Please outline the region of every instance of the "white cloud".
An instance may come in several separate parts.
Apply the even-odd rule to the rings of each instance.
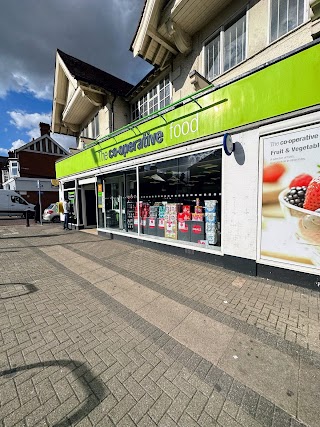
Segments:
[[[35,139],[39,138],[40,134],[39,123],[41,122],[51,124],[51,113],[28,113],[24,111],[20,110],[15,111],[7,111],[10,117],[10,123],[16,127],[17,129],[26,131],[26,133],[30,138],[29,143],[33,138]],[[63,147],[63,148],[68,149],[71,147],[76,147],[76,139],[70,136],[55,134],[49,135]],[[20,146],[26,143],[21,140],[17,140],[22,142]]]
[[[39,123],[42,122],[51,124],[51,113],[27,113],[21,110],[17,110],[15,111],[7,111],[7,112],[11,118],[10,123],[19,129],[24,129],[30,131],[28,133],[33,131],[37,126],[38,130],[37,137],[40,137]]]
[[[52,81],[42,79],[42,81],[39,81],[39,78],[34,79],[30,76],[24,75],[18,72],[12,74],[12,83],[15,88],[17,92],[31,93],[35,98],[40,99],[52,99],[53,85]]]
[[[28,142],[41,136],[40,135],[39,123],[42,122],[50,124],[51,122],[51,113],[27,113],[18,109],[17,111],[7,111],[11,119],[10,123],[18,129],[20,130],[24,130],[30,138]]]
[[[53,87],[53,77],[48,75],[40,75],[38,71],[28,72],[23,68],[23,64],[13,58],[9,58],[7,57],[0,66],[0,74],[1,78],[0,83],[0,98],[4,98],[9,91],[20,93],[29,93],[38,99],[52,99]],[[14,71],[10,73],[6,72],[8,68],[8,62]]]
[[[12,148],[11,146],[10,150],[14,150],[17,149],[26,144],[26,142],[20,139],[17,140],[12,143]]]
[[[17,141],[12,142],[12,146],[8,149],[2,148],[0,148],[0,153],[1,153],[6,156],[8,155],[8,151],[12,151],[19,148],[24,145],[26,144],[26,142],[20,139],[16,140]]]

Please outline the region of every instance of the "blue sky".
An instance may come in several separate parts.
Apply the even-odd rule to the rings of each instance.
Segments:
[[[7,151],[20,146],[40,136],[39,122],[51,123],[52,101],[56,49],[60,49],[65,52],[133,84],[141,80],[150,69],[150,65],[139,58],[134,58],[129,49],[145,0],[48,0],[44,1],[34,0],[9,0],[1,4],[0,29],[0,155],[7,155]],[[75,139],[61,135],[53,134],[52,137],[65,148],[75,145]]]
[[[13,91],[9,91],[4,98],[0,98],[0,132],[1,136],[0,145],[0,155],[7,155],[7,149],[16,148],[22,144],[40,136],[39,129],[39,125],[40,121],[51,123],[52,100],[39,100],[32,94],[28,92],[24,93],[20,93]],[[74,145],[74,140],[70,138],[69,142]],[[59,136],[56,136],[58,141]]]

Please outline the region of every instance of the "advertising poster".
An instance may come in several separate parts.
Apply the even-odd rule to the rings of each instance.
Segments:
[[[98,207],[100,210],[103,206],[103,188],[102,184],[98,184]]]
[[[313,126],[264,138],[263,145],[264,162],[263,167],[262,204],[261,249],[261,259],[273,260],[286,263],[303,265],[316,268],[320,268],[320,127]]]

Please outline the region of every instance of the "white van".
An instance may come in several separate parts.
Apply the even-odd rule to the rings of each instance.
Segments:
[[[29,203],[21,196],[16,192],[12,190],[8,190],[0,189],[0,216],[15,216],[19,215],[25,217],[26,211],[30,211],[30,217],[34,216],[35,205]]]

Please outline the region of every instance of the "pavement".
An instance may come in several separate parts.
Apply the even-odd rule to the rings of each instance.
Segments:
[[[319,292],[288,284],[247,276],[212,265],[137,246],[133,243],[96,236],[95,232],[63,231],[61,224],[35,224],[30,221],[30,227],[9,221],[0,224],[0,426],[46,426],[55,427],[72,426],[87,427],[130,426],[191,427],[195,426],[248,427],[320,427],[320,347]]]

